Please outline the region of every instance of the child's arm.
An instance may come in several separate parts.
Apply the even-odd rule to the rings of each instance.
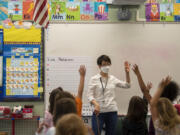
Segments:
[[[149,95],[149,90],[146,86],[142,78],[141,74],[137,65],[135,65],[137,64],[133,65],[133,70],[137,77],[139,85],[143,94],[148,101],[149,103],[151,99],[152,98],[150,94]]]
[[[150,108],[152,116],[152,119],[154,123],[155,121],[158,117],[157,110],[156,106],[159,99],[163,91],[165,86],[168,85],[171,80],[171,79],[168,75],[165,79],[161,79],[163,80],[161,81],[157,90],[155,94],[152,98],[150,102]]]
[[[152,87],[152,83],[150,82],[148,82],[146,86],[146,87],[148,91],[149,92]],[[144,95],[143,94],[143,99],[146,105],[148,105],[148,101]]]
[[[81,65],[79,69],[80,79],[78,90],[77,98],[78,96],[81,100],[82,98],[84,86],[84,83],[85,79],[86,69],[84,65]]]
[[[45,128],[43,127],[48,128],[49,128],[49,124],[48,126],[44,121],[43,124],[42,122],[37,130],[36,135],[43,135],[44,133],[43,129]]]
[[[125,61],[124,63],[126,76],[126,82],[130,84],[130,74],[129,76],[130,69],[130,65],[128,61]]]

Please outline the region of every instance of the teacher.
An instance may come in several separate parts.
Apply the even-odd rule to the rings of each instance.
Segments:
[[[129,64],[126,60],[125,65],[126,81],[122,81],[118,79],[112,75],[109,75],[109,72],[111,64],[111,59],[106,55],[101,55],[97,60],[97,64],[101,72],[91,78],[88,87],[88,99],[90,103],[94,105],[94,110],[92,118],[92,128],[94,132],[95,135],[100,135],[103,126],[105,123],[105,129],[106,135],[114,135],[114,133],[117,121],[117,113],[118,109],[117,104],[115,100],[115,90],[117,87],[122,88],[130,88],[130,78],[129,73],[130,67],[129,69]]]

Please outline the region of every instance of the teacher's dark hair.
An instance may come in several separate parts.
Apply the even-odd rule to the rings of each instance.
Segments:
[[[101,66],[101,65],[103,61],[107,62],[111,64],[111,58],[110,60],[109,56],[105,55],[102,55],[98,57],[97,61],[97,65],[100,66]]]

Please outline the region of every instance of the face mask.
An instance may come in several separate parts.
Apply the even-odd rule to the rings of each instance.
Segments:
[[[103,66],[102,65],[101,70],[103,73],[108,73],[110,68],[110,66]]]

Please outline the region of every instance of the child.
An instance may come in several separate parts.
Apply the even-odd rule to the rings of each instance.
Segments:
[[[57,95],[61,95],[63,97],[67,97],[65,96],[70,97],[68,96],[70,95],[65,92],[61,92],[64,90],[60,87],[57,88],[50,93],[49,101],[50,105],[49,107],[49,111],[45,111],[45,117],[44,121],[40,126],[37,131],[38,133],[42,132],[43,127],[45,127],[45,129],[43,130],[47,131],[47,129],[53,126],[52,115],[52,114],[54,110],[54,106],[55,96]],[[83,93],[84,85],[86,70],[85,66],[83,65],[81,65],[79,69],[80,79],[78,90],[78,93],[75,99],[76,101],[77,112],[79,116],[81,116],[82,106],[82,97]]]
[[[44,132],[46,132],[48,128],[49,128],[53,126],[52,116],[54,109],[54,103],[56,95],[62,92],[64,90],[60,87],[57,88],[51,91],[53,92],[50,93],[49,100],[49,110],[47,111],[46,109],[45,114],[44,122],[40,124],[39,129],[38,127],[37,133],[41,133],[43,129],[43,127],[45,127]]]
[[[179,93],[179,86],[175,83],[177,82],[171,81],[170,82],[167,86],[166,85],[162,93],[161,97],[163,97],[168,98],[171,102],[172,103],[174,102],[177,97]],[[154,126],[152,120],[152,118],[151,118],[149,126],[149,134],[151,135],[155,135],[155,131]],[[179,115],[180,115],[180,109],[178,104],[176,104],[174,105],[177,110]]]
[[[144,101],[141,97],[137,96],[133,96],[130,101],[129,104],[128,111],[127,115],[123,121],[122,131],[123,135],[148,135],[148,132],[146,122],[146,118],[147,112],[146,105]]]
[[[59,100],[58,99],[55,103],[55,106],[53,114],[53,126],[49,128],[48,128],[47,132],[42,132],[38,133],[37,131],[36,135],[55,135],[55,130],[56,124],[58,119],[62,117],[63,115],[71,113],[77,114],[76,105],[74,100],[70,98],[63,98]]]
[[[80,116],[81,116],[82,108],[82,99],[84,87],[84,83],[85,79],[86,69],[84,65],[81,65],[79,69],[80,77],[80,81],[78,89],[78,93],[76,97],[75,96],[77,110],[77,114]]]
[[[65,91],[62,92],[57,94],[56,99],[55,97],[55,102],[56,102],[61,99],[65,98],[69,98],[73,100],[75,102],[76,102],[76,98],[70,93]],[[94,135],[93,130],[92,132],[91,126],[90,128],[87,124],[86,128],[87,127],[89,135]],[[76,110],[77,108],[77,103],[76,105]],[[76,113],[78,114],[78,112]],[[80,115],[78,115],[78,116],[79,116]]]
[[[60,99],[61,98],[67,97],[68,98],[74,98],[74,99],[76,103],[77,113],[80,117],[81,116],[82,108],[82,99],[84,86],[85,76],[86,71],[85,66],[81,65],[79,69],[80,77],[80,81],[78,89],[78,91],[77,95],[73,97],[73,95],[68,92],[63,91],[65,92],[61,93],[58,94],[60,95],[56,97]]]
[[[143,98],[142,98],[138,96],[133,96],[130,101],[129,104],[128,111],[127,115],[123,121],[122,125],[122,129],[121,134],[124,135],[148,135],[148,130],[146,122],[146,120],[148,109],[148,103],[144,96]],[[146,87],[147,87],[148,91],[152,88],[152,84],[150,83],[148,83]]]
[[[150,107],[152,116],[153,124],[154,122],[155,131],[156,135],[166,135],[164,134],[171,135],[180,135],[180,116],[178,116],[177,111],[173,105],[172,104],[170,100],[166,98],[160,98],[161,95],[165,87],[170,83],[171,79],[169,76],[168,76],[160,82],[159,87],[152,99],[150,101]]]
[[[65,115],[61,118],[58,120],[56,128],[56,135],[87,135],[87,129],[84,124],[81,118],[74,114],[68,114],[66,115]]]
[[[144,95],[150,104],[150,108],[152,116],[152,119],[155,126],[155,129],[156,135],[179,135],[180,133],[180,117],[179,117],[175,108],[172,104],[169,99],[165,98],[161,98],[159,97],[163,95],[163,92],[171,82],[171,78],[170,77],[166,77],[166,79],[163,79],[160,84],[158,89],[154,96],[152,98],[151,96],[147,90],[146,86],[145,86],[140,73],[137,65],[136,66],[135,64],[133,69],[135,73],[137,76],[139,84]]]
[[[167,86],[165,86],[163,91],[161,95],[161,97],[163,97],[167,98],[172,102],[176,99],[178,94],[179,94],[179,87],[175,82],[171,81],[170,82]],[[148,91],[146,92],[143,91],[147,89],[143,81],[139,70],[137,65],[135,64],[133,67],[133,69],[138,79],[139,84],[143,93],[146,93],[146,96],[148,96],[148,100],[152,100],[150,99],[152,98]],[[155,135],[155,130],[153,125],[152,118],[150,121],[149,131],[149,135]],[[179,106],[177,105],[175,105],[176,108],[179,113],[180,111]]]

